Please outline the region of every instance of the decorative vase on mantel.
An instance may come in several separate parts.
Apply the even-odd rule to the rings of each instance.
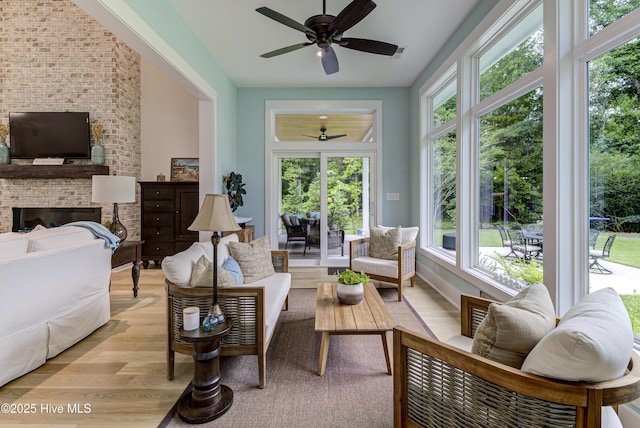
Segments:
[[[0,164],[4,165],[9,164],[11,163],[10,152],[10,150],[5,141],[4,140],[0,142]]]
[[[92,148],[91,151],[91,161],[93,165],[104,165],[105,163],[105,154],[104,147],[98,142],[96,142]]]
[[[102,126],[98,123],[94,122],[91,126],[92,133],[94,137],[95,142],[91,150],[91,161],[93,165],[105,165],[105,152],[104,147],[100,144],[102,133]]]
[[[8,125],[4,124],[0,124],[0,164],[4,165],[11,163],[10,154],[10,150],[6,143],[6,139],[9,131]]]

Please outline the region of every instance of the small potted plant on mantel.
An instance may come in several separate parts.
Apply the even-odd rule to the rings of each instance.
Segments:
[[[364,298],[364,285],[369,281],[369,277],[363,272],[358,273],[350,269],[345,269],[347,270],[335,273],[338,278],[337,295],[340,302],[344,304],[358,304]]]

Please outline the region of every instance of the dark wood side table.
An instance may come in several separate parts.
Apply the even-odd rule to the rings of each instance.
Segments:
[[[196,330],[186,331],[181,327],[179,333],[182,339],[192,343],[194,347],[193,355],[194,361],[194,377],[192,381],[193,389],[180,398],[177,409],[180,418],[187,423],[200,424],[216,419],[229,410],[233,401],[233,392],[229,387],[220,384],[220,373],[219,366],[220,346],[221,338],[231,330],[233,323],[232,319],[228,319],[213,332],[205,332],[201,326]]]
[[[118,267],[128,263],[133,263],[132,269],[133,291],[133,296],[137,297],[139,277],[140,277],[140,268],[139,264],[142,259],[142,246],[145,241],[137,241],[125,240],[115,251],[112,256],[112,268]]]

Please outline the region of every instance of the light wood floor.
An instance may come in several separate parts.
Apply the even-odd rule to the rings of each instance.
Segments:
[[[132,297],[130,271],[126,269],[113,273],[111,292],[111,320],[87,338],[49,361],[43,366],[15,380],[0,388],[0,404],[7,403],[14,404],[15,411],[24,408],[34,410],[31,414],[10,414],[3,411],[0,415],[0,425],[26,425],[48,427],[102,426],[157,427],[191,380],[193,367],[191,355],[176,354],[176,369],[174,381],[167,381],[165,372],[166,336],[164,277],[161,269],[141,270],[140,287],[137,300]],[[419,278],[414,287],[405,286],[405,296],[439,338],[444,339],[459,333],[459,312]],[[331,281],[333,277],[326,274],[326,269],[310,268],[291,268],[295,288],[315,287],[318,282]]]

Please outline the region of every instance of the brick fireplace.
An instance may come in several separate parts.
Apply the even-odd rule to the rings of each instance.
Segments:
[[[42,0],[37,2],[4,2],[0,10],[0,38],[4,47],[0,52],[0,75],[2,79],[0,110],[0,123],[8,123],[9,111],[89,111],[91,120],[103,124],[106,162],[112,173],[140,177],[141,166],[140,137],[140,58],[137,54],[69,0]],[[102,208],[103,215],[110,216],[112,206],[91,203],[91,178],[31,178],[9,179],[0,175],[0,232],[10,231],[12,227],[13,207],[87,207]],[[139,238],[140,222],[139,204],[120,205],[120,219],[129,227],[131,239]],[[29,164],[30,160],[13,159],[12,164]],[[75,160],[74,163],[89,163],[89,160]]]

